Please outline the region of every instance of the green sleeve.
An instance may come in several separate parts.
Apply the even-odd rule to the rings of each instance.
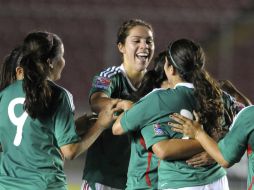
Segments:
[[[89,97],[91,97],[92,94],[96,92],[101,92],[105,93],[108,97],[111,97],[111,94],[116,90],[115,79],[116,76],[115,75],[109,78],[110,77],[104,77],[97,75],[93,77],[92,86],[89,93]]]
[[[167,132],[167,131],[164,130],[163,127],[160,126],[160,124],[155,124],[147,126],[143,128],[142,127],[141,133],[144,139],[146,146],[147,149],[150,149],[152,146],[153,145],[163,140],[166,140],[170,138]]]
[[[254,110],[254,106],[250,106],[250,107],[245,108],[238,114],[233,123],[231,129],[224,138],[220,141],[218,145],[221,152],[225,160],[231,164],[233,164],[239,162],[246,150],[248,145],[248,138],[251,132],[253,131],[254,127],[254,116],[253,118]]]
[[[132,108],[125,112],[124,112],[123,116],[120,121],[123,129],[124,129],[125,132],[136,131],[141,129],[145,126],[152,122],[156,115],[157,117],[158,115],[158,98],[156,94],[157,93],[152,93],[143,98],[141,100],[134,104]],[[151,106],[152,104],[152,108]]]
[[[59,147],[63,146],[64,145],[78,142],[80,139],[76,132],[75,122],[74,119],[74,115],[70,103],[71,105],[69,98],[66,93],[63,93],[62,96],[62,100],[61,100],[58,108],[55,115],[55,136]]]

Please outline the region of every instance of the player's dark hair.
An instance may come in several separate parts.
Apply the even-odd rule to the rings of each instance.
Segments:
[[[153,68],[147,72],[145,74],[142,80],[141,84],[139,88],[136,92],[133,93],[131,98],[133,101],[137,101],[144,96],[150,92],[155,88],[160,88],[163,81],[167,80],[167,78],[164,69],[166,53],[166,51],[162,51],[164,52],[159,53],[157,57],[155,57],[154,62]]]
[[[20,64],[24,71],[23,89],[24,89],[26,96],[24,105],[25,109],[32,118],[36,118],[44,116],[46,114],[50,113],[50,108],[52,101],[52,90],[49,84],[48,77],[50,73],[50,68],[49,61],[53,59],[58,56],[62,43],[61,39],[57,35],[47,32],[33,32],[28,34],[23,43],[23,57]]]
[[[122,43],[120,44],[125,44],[125,41],[128,35],[129,35],[129,31],[136,26],[142,26],[146,27],[153,32],[153,30],[152,26],[148,23],[140,19],[132,19],[127,21],[126,21],[122,24],[118,30],[117,37],[117,44]]]
[[[222,131],[220,123],[223,116],[223,108],[222,91],[217,83],[209,74],[204,68],[205,60],[205,54],[202,48],[196,43],[190,40],[186,39],[181,39],[176,41],[175,41],[168,46],[167,53],[167,58],[169,62],[176,70],[181,78],[185,81],[193,83],[195,96],[197,99],[198,106],[197,110],[200,115],[201,122],[204,124],[204,129],[211,135],[215,133],[216,135]]]
[[[22,50],[21,46],[14,49],[5,57],[3,62],[1,66],[0,73],[0,90],[2,90],[6,87],[12,83],[16,80],[16,68],[19,66],[21,58],[22,58]]]

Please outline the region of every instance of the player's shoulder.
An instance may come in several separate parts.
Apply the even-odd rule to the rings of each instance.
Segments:
[[[248,113],[252,115],[254,114],[254,105],[249,105],[251,106],[247,106],[240,111],[238,115],[245,113],[245,114]]]
[[[68,103],[71,108],[72,111],[76,110],[75,109],[74,101],[73,100],[73,96],[68,90],[61,86],[51,81],[50,80],[50,84],[53,88],[55,92],[59,93],[60,97],[66,98]]]
[[[121,66],[113,66],[109,67],[101,71],[98,75],[100,77],[107,78],[111,78],[119,74],[121,74]]]
[[[161,94],[166,92],[167,90],[168,89],[160,88],[156,88],[154,89],[142,98],[140,99],[150,99],[153,98],[151,99],[159,97]]]

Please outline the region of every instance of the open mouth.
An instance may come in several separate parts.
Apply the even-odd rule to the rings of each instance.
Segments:
[[[148,53],[137,53],[136,56],[139,60],[143,62],[147,60],[149,55]]]

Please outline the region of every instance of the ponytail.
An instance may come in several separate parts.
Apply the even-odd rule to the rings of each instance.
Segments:
[[[59,54],[62,43],[61,39],[56,35],[51,33],[45,32],[33,32],[28,35],[25,39],[23,45],[23,57],[20,64],[24,71],[23,88],[26,96],[24,106],[25,109],[32,118],[37,118],[49,115],[52,113],[53,99],[53,94],[51,87],[49,83],[48,78],[50,74],[50,65],[49,61],[54,59]]]
[[[223,117],[224,109],[223,105],[222,92],[219,86],[215,80],[209,75],[207,71],[203,68],[205,63],[205,54],[202,48],[197,44],[190,40],[186,39],[181,39],[174,42],[169,45],[167,58],[177,71],[181,79],[185,81],[193,83],[194,87],[194,93],[197,100],[198,107],[196,111],[199,113],[200,120],[208,134],[217,139],[217,137],[221,136],[222,129],[221,124]]]
[[[223,111],[224,109],[222,96],[222,92],[218,84],[217,83],[205,70],[201,69],[193,72],[193,78],[194,92],[195,96],[197,99],[198,106],[198,110],[197,110],[199,114],[201,122],[204,124],[204,128],[207,132],[210,135],[216,139],[219,139],[224,132],[221,126],[221,124],[223,117]]]
[[[51,102],[51,97],[52,91],[47,80],[47,78],[49,74],[49,66],[45,64],[41,64],[36,58],[33,54],[29,54],[25,56],[24,56],[21,62],[21,64],[24,70],[23,88],[25,92],[26,96],[25,102],[24,105],[25,109],[32,118],[36,118],[43,115],[48,112]]]

